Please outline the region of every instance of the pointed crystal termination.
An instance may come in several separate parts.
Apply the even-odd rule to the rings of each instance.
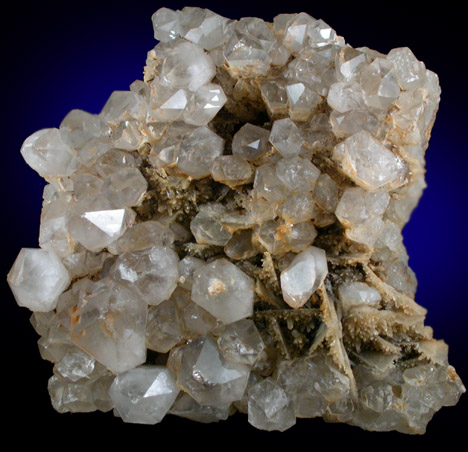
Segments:
[[[308,248],[296,256],[288,267],[281,272],[281,286],[283,293],[284,300],[293,308],[299,308],[303,306],[323,282],[328,272],[326,257],[324,250],[313,246]]]
[[[178,395],[179,391],[174,378],[165,366],[142,366],[119,374],[115,379],[110,388],[109,393],[119,414],[125,422],[145,424],[155,424],[161,422],[164,417],[167,413]]]
[[[134,211],[128,208],[112,208],[112,206],[107,200],[97,199],[87,199],[80,203],[75,204],[73,214],[69,220],[68,227],[70,234],[88,250],[97,252],[110,245],[118,239],[124,234],[128,227],[132,225],[136,216]]]
[[[362,131],[355,134],[336,146],[333,156],[334,160],[340,163],[342,171],[352,179],[355,183],[368,190],[376,190],[383,187],[396,188],[402,185],[406,182],[408,175],[408,165],[401,158],[397,156],[385,147],[368,132]]]
[[[270,25],[258,17],[232,20],[197,6],[176,10],[161,7],[152,17],[156,46],[147,53],[143,79],[134,81],[128,91],[114,91],[98,115],[75,109],[65,116],[59,128],[42,129],[26,139],[20,151],[27,163],[45,179],[38,249],[22,249],[7,278],[18,304],[34,311],[30,321],[40,336],[38,344],[42,358],[55,364],[48,385],[52,406],[59,412],[111,411],[125,422],[155,424],[170,414],[201,422],[219,422],[239,410],[256,429],[285,431],[300,418],[322,417],[326,422],[343,422],[370,430],[422,434],[436,410],[456,404],[465,387],[448,360],[448,348],[424,323],[426,311],[414,301],[416,281],[401,234],[425,188],[425,154],[441,95],[438,79],[408,48],[395,48],[386,55],[366,47],[354,49],[326,23],[305,13],[277,15]]]
[[[296,422],[296,417],[294,411],[293,403],[282,388],[272,378],[267,378],[251,388],[250,387],[248,398],[248,422],[259,429],[270,431],[276,430],[283,431],[293,426]]]
[[[145,362],[146,357],[145,334],[148,306],[140,300],[138,295],[121,284],[103,278],[92,290],[89,294],[84,294],[72,310],[70,326],[70,337],[72,342],[115,373],[120,373],[131,369]]]
[[[138,294],[140,299],[151,305],[156,305],[169,298],[175,289],[179,278],[179,274],[177,266],[179,260],[177,255],[172,249],[156,246],[146,249],[121,254],[115,262],[110,271],[110,275],[114,280],[119,282]]]
[[[47,312],[53,310],[56,306],[59,297],[71,282],[70,276],[64,265],[53,251],[39,249],[23,248],[20,252],[11,269],[7,277],[8,283],[14,295],[18,305],[26,307],[32,311],[41,312]]]
[[[245,391],[250,371],[249,367],[243,364],[226,361],[221,355],[214,340],[210,336],[199,338],[182,348],[182,357],[176,383],[201,405],[222,406],[241,399]]]
[[[54,176],[69,176],[73,174],[80,165],[79,161],[73,150],[64,140],[62,135],[58,129],[43,129],[35,133],[26,139],[21,149],[21,153],[26,162],[43,177]]]
[[[217,260],[198,269],[194,273],[194,280],[192,288],[192,298],[194,302],[205,309],[218,319],[225,323],[231,323],[244,318],[251,316],[253,311],[254,287],[254,283],[247,275],[226,259],[222,258]]]

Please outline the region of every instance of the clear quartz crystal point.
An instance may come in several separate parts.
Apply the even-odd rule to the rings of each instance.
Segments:
[[[352,240],[366,245],[372,247],[380,234],[384,226],[382,216],[388,206],[389,200],[389,196],[387,192],[368,192],[358,187],[347,188],[339,202],[335,213],[337,217],[346,229],[347,236]]]
[[[297,156],[300,153],[303,142],[303,138],[299,129],[291,119],[286,118],[274,122],[269,140],[273,145],[281,154],[285,158]]]
[[[154,31],[154,38],[162,42],[167,42],[175,39],[179,36],[181,32],[180,21],[180,16],[177,12],[167,8],[160,8],[153,14],[152,19]]]
[[[181,24],[182,30],[181,34],[184,38],[201,46],[206,50],[212,50],[224,44],[229,33],[229,28],[233,25],[232,21],[209,10],[196,7],[185,7],[181,12]]]
[[[224,49],[224,55],[227,63],[234,70],[244,74],[252,73],[256,75],[262,75],[266,74],[270,66],[273,52],[277,40],[267,25],[263,20],[256,18],[243,18],[235,24],[233,32]]]
[[[80,164],[76,154],[72,148],[65,141],[59,129],[43,129],[35,133],[26,139],[21,148],[21,153],[26,162],[30,166],[43,177],[54,176],[69,176],[74,173]]]
[[[8,275],[7,280],[18,304],[27,308],[33,311],[42,312],[47,312],[54,309],[60,296],[70,283],[71,279],[69,274],[57,255],[52,251],[39,249],[23,248],[18,255]]]
[[[192,298],[194,302],[209,312],[224,323],[231,323],[252,315],[253,308],[254,288],[253,280],[228,260],[223,258],[215,261],[197,269],[194,273],[194,279],[192,289]]]
[[[224,140],[219,136],[206,127],[200,127],[195,130],[183,140],[180,147],[177,165],[184,173],[196,179],[210,175],[211,168],[215,159],[223,153],[224,144]]]
[[[281,286],[283,293],[284,300],[293,308],[300,308],[307,302],[310,297],[320,286],[328,273],[326,257],[323,250],[316,247],[309,247],[295,257],[289,266],[281,272]]]
[[[80,203],[75,204],[73,211],[68,224],[68,229],[72,237],[90,251],[99,251],[111,244],[122,236],[129,226],[133,224],[135,217],[135,212],[127,207],[121,208],[113,208],[112,204],[105,199],[98,198],[96,199],[87,199]]]
[[[141,300],[137,294],[124,286],[109,279],[103,279],[94,287],[90,293],[85,293],[79,300],[72,312],[70,328],[70,338],[75,345],[94,357],[114,373],[120,373],[144,363],[146,359],[145,334],[148,306]]]
[[[271,24],[252,16],[233,21],[203,7],[186,7],[176,10],[161,7],[151,17],[156,45],[147,53],[142,80],[134,80],[128,90],[113,91],[98,115],[75,109],[66,115],[58,128],[41,129],[25,139],[20,151],[27,164],[45,179],[38,249],[22,248],[6,279],[18,304],[30,308],[41,357],[54,365],[47,387],[53,408],[59,412],[113,411],[123,422],[157,424],[168,414],[204,423],[223,421],[239,410],[255,429],[285,431],[300,418],[322,417],[326,422],[343,422],[369,430],[422,434],[436,410],[455,404],[466,389],[448,360],[448,346],[425,323],[426,310],[414,301],[417,284],[401,234],[425,189],[425,155],[441,96],[438,77],[405,46],[384,54],[366,47],[352,48],[330,25],[304,12],[277,15]]]
[[[262,339],[253,321],[249,319],[243,319],[237,322],[232,323],[225,328],[218,339],[218,346],[224,358],[229,361],[243,363],[247,365],[253,366],[260,356],[265,347]]]
[[[226,102],[227,98],[221,86],[214,84],[208,84],[199,88],[190,99],[187,104],[184,111],[184,120],[186,123],[198,126],[203,126],[208,124],[216,115]]]
[[[348,138],[337,146],[333,155],[333,159],[339,163],[343,172],[351,178],[358,185],[369,190],[376,190],[385,186],[387,187],[396,188],[401,185],[406,181],[408,172],[408,166],[403,160],[384,146],[368,132],[361,131]]]
[[[115,405],[116,409],[124,422],[146,424],[155,424],[161,422],[171,407],[177,396],[179,391],[174,378],[165,366],[152,366],[148,365],[129,370],[118,375],[115,379],[110,388],[109,393]]]
[[[248,422],[259,429],[264,430],[271,431],[275,430],[284,431],[296,424],[296,419],[292,402],[284,390],[271,378],[267,378],[249,389],[248,400]]]
[[[269,150],[270,146],[269,142],[270,132],[267,130],[257,126],[247,123],[239,129],[239,131],[234,135],[232,143],[232,153],[241,156],[250,161],[254,161],[260,158]]]
[[[226,361],[219,352],[216,342],[211,337],[200,337],[184,347],[182,351],[182,357],[179,372],[177,378],[177,384],[201,405],[222,406],[242,399],[249,378],[250,368],[244,364]]]
[[[175,289],[179,278],[178,263],[179,260],[177,255],[172,249],[158,246],[153,247],[121,254],[115,262],[110,272],[111,277],[122,284],[127,286],[137,294],[140,299],[151,305],[156,305],[169,298]]]
[[[163,83],[175,89],[187,89],[190,91],[196,91],[211,80],[214,76],[216,71],[214,63],[209,55],[205,53],[201,47],[194,43],[183,41],[179,41],[172,49],[169,55],[165,58],[161,68],[160,76]]]

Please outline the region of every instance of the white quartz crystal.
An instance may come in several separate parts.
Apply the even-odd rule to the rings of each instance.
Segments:
[[[181,144],[177,164],[180,169],[189,176],[198,179],[209,175],[213,164],[214,160],[223,153],[224,140],[216,134],[206,127],[199,127],[184,139]]]
[[[270,431],[275,430],[284,431],[291,427],[296,423],[296,419],[293,405],[291,400],[282,388],[271,378],[266,378],[253,387],[249,389],[248,406],[248,420],[250,424],[262,430]]]
[[[179,14],[175,11],[171,10],[167,8],[160,8],[153,14],[152,19],[154,31],[154,38],[162,42],[167,42],[171,40],[175,39],[179,36],[181,31]]]
[[[74,151],[64,140],[59,129],[43,129],[35,133],[26,139],[21,148],[21,153],[26,162],[43,177],[52,176],[68,176],[74,173],[80,164]]]
[[[160,71],[161,82],[175,89],[187,89],[190,91],[196,91],[211,80],[215,74],[215,66],[209,55],[207,55],[199,45],[185,41],[180,41],[173,46],[170,53],[164,60]]]
[[[131,252],[122,253],[115,262],[110,272],[112,278],[133,290],[138,296],[148,304],[152,305],[156,305],[169,298],[176,287],[179,277],[179,273],[177,265],[179,260],[177,255],[172,249],[159,246],[151,246],[153,247]]]
[[[108,246],[108,249],[114,254],[121,254],[127,252],[140,250],[154,246],[163,246],[161,247],[171,246],[174,241],[174,234],[168,227],[157,221],[148,221],[134,225],[130,228],[115,242]]]
[[[221,86],[214,84],[208,84],[200,87],[189,100],[184,111],[184,122],[198,126],[203,126],[208,124],[216,115],[226,102],[227,99]]]
[[[273,145],[281,154],[285,158],[297,156],[300,153],[303,142],[303,138],[301,132],[291,119],[285,118],[274,122],[269,140]]]
[[[316,166],[307,159],[299,157],[292,157],[279,160],[276,166],[276,175],[291,192],[304,192],[311,191],[315,188],[315,184],[320,174],[320,172]]]
[[[193,275],[192,298],[194,302],[225,323],[231,323],[252,315],[253,310],[254,284],[250,277],[249,277],[233,264],[226,259],[222,258],[214,261],[196,270]]]
[[[191,256],[187,256],[179,261],[178,266],[179,271],[180,275],[179,281],[179,285],[185,289],[191,290],[193,282],[193,275],[196,270],[201,267],[205,265],[205,261],[201,259]]]
[[[182,37],[201,46],[206,50],[212,50],[223,44],[226,40],[229,30],[234,22],[209,10],[196,7],[186,7],[180,12],[181,34]]]
[[[155,424],[160,422],[169,410],[177,396],[179,391],[174,378],[166,367],[162,366],[142,366],[135,369],[129,370],[118,375],[115,379],[110,388],[109,393],[115,405],[117,411],[122,418],[124,422],[147,424]]]
[[[72,237],[90,251],[99,251],[114,242],[122,236],[129,226],[133,224],[135,216],[135,212],[126,207],[120,208],[113,208],[112,204],[104,198],[90,198],[74,205],[70,219],[68,223],[68,231]]]
[[[270,65],[277,40],[266,23],[262,19],[249,17],[240,19],[235,25],[232,33],[224,48],[224,56],[229,66],[243,74],[250,73],[257,75],[266,74]]]
[[[242,399],[247,384],[250,371],[249,367],[244,364],[226,361],[219,352],[216,342],[211,337],[200,337],[184,347],[182,351],[182,357],[177,379],[177,384],[201,405],[222,406]]]
[[[289,266],[281,272],[281,285],[284,300],[293,308],[299,308],[303,306],[323,282],[328,272],[325,251],[319,248],[312,246],[303,251],[295,257]]]
[[[225,328],[218,339],[218,346],[223,357],[229,361],[243,363],[252,366],[259,358],[265,346],[261,337],[253,321],[249,319],[242,319],[237,322],[232,323]]]
[[[223,212],[224,209],[217,205],[205,206],[192,220],[190,224],[190,229],[197,242],[201,244],[209,244],[222,246],[226,245],[232,235],[221,223],[219,217]]]
[[[241,156],[250,161],[254,161],[258,159],[268,151],[270,147],[269,141],[270,133],[269,131],[260,127],[247,123],[239,129],[239,131],[233,136],[232,145],[232,153]]]
[[[180,395],[174,403],[169,413],[184,418],[203,423],[219,422],[221,420],[226,420],[231,413],[230,404],[227,404],[223,406],[217,406],[201,405],[186,393],[180,393]]]
[[[334,160],[338,162],[343,172],[359,185],[369,190],[376,190],[383,187],[396,188],[402,185],[406,181],[408,172],[408,166],[402,159],[393,153],[384,146],[368,132],[362,131],[353,135],[336,146],[333,156]]]
[[[389,197],[388,193],[384,191],[376,192],[368,192],[358,187],[353,187],[347,189],[341,198],[336,209],[336,215],[346,229],[346,233],[350,239],[364,244],[368,246],[373,246],[380,234],[384,225],[382,220],[382,216],[388,205],[389,201]]]
[[[58,128],[41,129],[26,139],[20,151],[26,162],[45,179],[38,249],[22,248],[6,279],[19,305],[29,307],[41,357],[54,364],[48,390],[53,408],[60,413],[111,411],[124,422],[156,424],[169,414],[204,423],[224,421],[238,410],[255,429],[285,431],[300,418],[322,417],[327,422],[343,422],[369,430],[422,434],[436,410],[456,404],[465,387],[448,360],[448,347],[424,322],[426,311],[414,301],[417,284],[401,234],[425,188],[425,154],[441,95],[438,77],[405,46],[384,54],[366,47],[353,48],[329,25],[305,12],[280,14],[270,23],[252,16],[233,21],[207,9],[190,6],[177,10],[160,8],[151,17],[156,45],[147,53],[142,80],[134,80],[128,90],[113,91],[98,115],[75,109],[67,114]]]
[[[362,282],[354,282],[350,283],[341,284],[338,288],[338,295],[343,306],[345,312],[355,306],[360,306],[362,305],[374,307],[378,307],[381,300],[381,296],[377,290]]]
[[[71,280],[70,275],[58,257],[53,251],[47,250],[27,248],[23,248],[18,255],[7,277],[8,283],[18,304],[27,308],[33,311],[42,312],[50,311],[54,309],[61,294],[68,286]]]
[[[115,373],[123,372],[144,363],[146,358],[145,333],[147,318],[147,305],[139,298],[138,294],[128,289],[123,285],[108,279],[103,279],[88,293],[84,293],[79,299],[72,311],[70,329],[70,337],[72,342]]]
[[[242,185],[250,180],[252,175],[252,169],[248,162],[240,156],[234,155],[218,156],[214,162],[211,170],[212,176],[215,181],[222,182],[230,186]]]
[[[408,47],[397,48],[390,51],[387,58],[394,64],[398,81],[402,89],[407,90],[421,87],[425,81],[426,73],[424,63],[417,60],[412,51]]]

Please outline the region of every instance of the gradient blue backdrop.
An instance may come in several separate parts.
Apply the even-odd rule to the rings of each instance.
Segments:
[[[299,442],[325,436],[373,441],[404,441],[407,445],[418,444],[441,435],[451,435],[461,430],[467,421],[466,395],[457,407],[444,409],[435,416],[424,439],[404,436],[395,433],[380,435],[341,425],[324,424],[321,420],[300,420],[296,427],[282,434],[267,435],[252,428],[242,416],[236,415],[227,422],[207,426],[172,417],[167,417],[160,426],[147,428],[135,425],[122,426],[111,414],[59,415],[51,409],[46,388],[52,365],[40,359],[36,344],[37,336],[29,323],[30,312],[17,306],[4,281],[7,273],[21,247],[37,247],[37,242],[43,180],[20,158],[19,149],[24,139],[38,129],[57,126],[68,112],[76,107],[97,114],[113,90],[125,90],[136,79],[141,79],[146,54],[155,44],[152,34],[151,14],[160,7],[182,8],[186,1],[169,1],[163,2],[75,2],[67,4],[45,1],[39,5],[17,4],[4,20],[3,37],[2,104],[2,236],[3,240],[0,279],[2,286],[1,323],[2,370],[3,388],[8,388],[4,400],[9,411],[11,424],[24,421],[32,428],[47,424],[54,430],[71,434],[79,428],[94,432],[98,426],[114,436],[137,433],[144,438],[161,432],[178,431],[201,437],[223,435],[235,442],[246,435],[260,441],[288,442],[292,437]],[[237,1],[227,4],[206,1],[188,5],[208,7],[228,17],[258,16],[270,21],[278,13],[304,11],[327,22],[354,47],[367,46],[385,53],[394,47],[409,46],[428,68],[439,74],[442,88],[442,101],[427,154],[427,189],[404,234],[411,265],[419,280],[417,301],[428,309],[427,323],[434,328],[435,337],[444,338],[450,347],[450,360],[464,380],[468,382],[466,323],[468,311],[466,300],[468,235],[466,231],[468,154],[466,147],[466,65],[459,53],[466,34],[457,10],[411,10],[405,3],[385,2],[371,6],[361,3],[330,2],[326,4],[290,1],[281,4]]]

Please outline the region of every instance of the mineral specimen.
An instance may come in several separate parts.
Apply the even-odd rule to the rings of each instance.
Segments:
[[[148,54],[143,79],[133,82],[129,91],[114,91],[98,116],[74,109],[57,128],[40,130],[25,140],[21,152],[27,163],[46,179],[38,249],[22,249],[7,278],[17,303],[30,309],[42,357],[55,363],[48,386],[53,406],[59,412],[111,410],[125,422],[156,424],[168,413],[202,422],[218,422],[238,410],[258,429],[283,431],[295,425],[296,417],[323,417],[326,421],[347,423],[371,430],[423,433],[433,414],[443,406],[454,405],[466,388],[448,362],[445,342],[433,339],[431,329],[423,325],[426,311],[413,300],[417,283],[400,235],[424,189],[424,158],[440,97],[438,78],[406,48],[394,49],[387,55],[365,48],[352,48],[325,23],[306,14],[279,14],[271,24],[255,17],[232,21],[206,9],[187,7],[177,12],[163,7],[153,15],[154,35],[159,42]]]

